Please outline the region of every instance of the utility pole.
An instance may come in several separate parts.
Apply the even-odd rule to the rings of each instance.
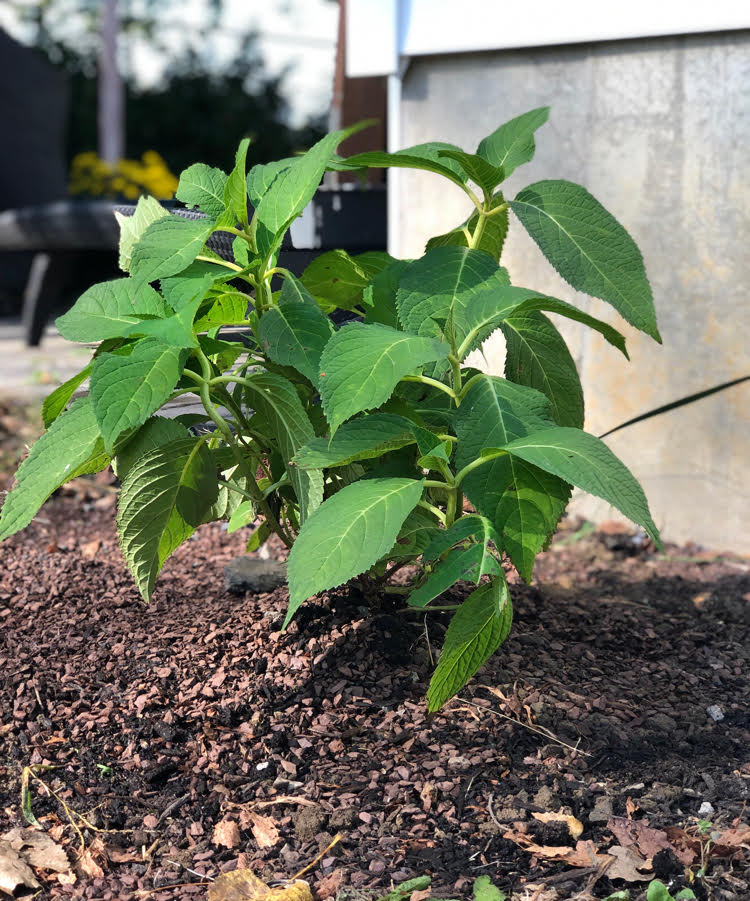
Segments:
[[[98,133],[99,155],[104,161],[113,164],[124,157],[125,132],[124,121],[124,88],[117,61],[117,41],[119,29],[119,20],[116,0],[102,0],[99,53],[98,60]]]

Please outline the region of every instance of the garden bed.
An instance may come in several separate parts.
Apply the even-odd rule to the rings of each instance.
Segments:
[[[381,611],[370,617],[359,599],[333,592],[304,606],[287,632],[279,631],[287,593],[237,597],[224,590],[222,566],[243,550],[243,536],[207,525],[167,562],[150,607],[143,604],[120,557],[114,527],[114,487],[105,476],[75,482],[44,508],[33,525],[0,546],[0,832],[21,825],[21,781],[25,766],[58,766],[34,773],[99,831],[81,829],[89,850],[71,875],[41,874],[44,897],[131,898],[205,897],[206,882],[234,866],[249,867],[267,882],[291,877],[341,833],[342,838],[306,876],[323,899],[353,888],[383,894],[393,882],[430,872],[437,896],[464,897],[482,873],[515,899],[601,898],[626,887],[638,899],[654,874],[676,887],[708,857],[707,876],[692,885],[699,898],[742,899],[750,896],[747,806],[750,784],[749,563],[671,546],[663,556],[611,529],[588,533],[570,525],[538,563],[533,586],[512,585],[516,617],[509,641],[439,715],[426,716],[424,694],[446,624],[437,613],[423,619]],[[30,801],[35,815],[75,862],[79,841],[62,804],[31,776]],[[578,819],[584,831],[575,840],[563,818],[545,823],[534,814],[565,813]],[[715,839],[712,852],[696,822],[709,819]],[[658,842],[648,854],[643,835]],[[645,822],[666,839],[644,832]]]

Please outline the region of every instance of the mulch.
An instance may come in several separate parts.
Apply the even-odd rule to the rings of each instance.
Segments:
[[[375,899],[395,882],[429,872],[437,897],[466,897],[476,876],[485,874],[515,899],[601,898],[628,886],[635,900],[655,874],[677,890],[704,863],[708,872],[692,884],[698,898],[750,898],[750,853],[743,835],[750,784],[750,685],[748,681],[750,562],[675,546],[660,556],[646,543],[613,527],[588,532],[572,522],[539,561],[533,585],[512,584],[516,618],[510,638],[467,688],[438,715],[427,716],[423,697],[447,622],[439,613],[420,618],[367,607],[356,593],[332,592],[304,606],[287,632],[280,631],[287,591],[240,597],[225,592],[222,566],[243,551],[244,536],[206,525],[167,562],[151,605],[142,603],[120,557],[114,527],[114,489],[106,475],[63,489],[26,531],[0,546],[0,832],[22,825],[21,785],[24,768],[34,766],[29,795],[33,813],[75,862],[75,882],[46,872],[41,898],[205,898],[206,884],[223,872],[247,866],[268,883],[290,878],[341,835],[305,876],[323,899],[373,889]],[[650,852],[622,837],[628,831],[662,835]],[[640,873],[600,865],[631,853]],[[709,820],[716,849],[700,833],[698,819]],[[583,830],[573,838],[571,817]],[[81,838],[89,850],[78,861]]]

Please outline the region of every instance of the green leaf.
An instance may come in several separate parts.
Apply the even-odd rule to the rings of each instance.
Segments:
[[[254,224],[258,253],[265,256],[279,244],[284,233],[293,219],[300,214],[312,198],[324,173],[329,159],[336,148],[343,140],[369,123],[361,123],[327,135],[302,156],[291,161],[287,167],[279,169],[260,197],[255,210]]]
[[[263,164],[258,164],[252,167],[247,175],[246,184],[248,194],[253,207],[256,209],[264,195],[280,173],[294,165],[298,158],[291,157]]]
[[[321,469],[345,466],[354,461],[379,457],[386,452],[414,443],[414,436],[411,430],[409,421],[400,416],[384,413],[373,413],[362,418],[345,423],[341,426],[332,438],[323,437],[314,439],[298,451],[293,461],[303,469]]]
[[[130,272],[133,249],[149,226],[159,219],[169,216],[169,212],[154,198],[149,196],[141,196],[138,200],[134,214],[127,216],[115,210],[114,215],[120,227],[119,256],[119,268],[126,272]]]
[[[47,430],[55,420],[65,409],[76,390],[91,374],[92,365],[90,362],[85,368],[62,384],[47,396],[43,402],[41,413],[44,426]]]
[[[477,149],[478,155],[497,167],[502,167],[506,178],[520,165],[531,160],[535,152],[534,132],[546,122],[549,114],[549,107],[541,107],[523,114],[502,125],[490,135],[482,140]]]
[[[424,562],[432,562],[454,545],[469,538],[476,537],[482,546],[486,546],[490,541],[494,542],[499,551],[502,545],[491,521],[485,517],[475,514],[467,514],[457,519],[449,529],[440,531],[424,552]]]
[[[462,358],[471,348],[481,342],[508,318],[541,310],[548,311],[585,324],[603,335],[607,341],[623,353],[628,358],[624,337],[615,329],[606,323],[580,311],[570,304],[529,289],[508,285],[495,287],[480,293],[472,303],[456,313],[457,329],[466,335],[462,346],[457,350]]]
[[[245,550],[246,553],[252,553],[258,550],[266,542],[273,532],[267,521],[263,520],[258,527],[252,534],[248,540]]]
[[[290,602],[284,625],[288,623],[303,602],[321,591],[336,587],[367,570],[392,548],[404,521],[422,496],[423,481],[400,478],[373,478],[352,483],[325,501],[302,527],[290,552],[288,563]]]
[[[194,333],[204,332],[214,327],[220,326],[244,324],[247,319],[248,306],[251,301],[247,295],[239,291],[230,289],[219,293],[212,293],[203,302],[193,326]]]
[[[167,302],[174,311],[178,311],[193,301],[196,297],[205,296],[212,285],[234,276],[235,272],[229,272],[224,268],[209,262],[201,261],[195,261],[178,275],[162,279],[160,283],[162,291]]]
[[[473,895],[474,901],[507,901],[507,895],[492,884],[490,877],[486,875],[481,875],[475,881],[473,887]]]
[[[230,368],[239,357],[244,353],[246,349],[242,342],[238,342],[226,341],[212,338],[207,335],[198,335],[198,342],[199,346],[209,359],[213,363],[222,371]]]
[[[499,500],[494,515],[496,526],[502,535],[502,545],[519,573],[528,584],[531,580],[535,558],[544,547],[555,530],[570,498],[570,486],[564,481],[516,457],[509,456],[509,473],[511,481]]]
[[[538,430],[554,427],[548,399],[538,391],[492,376],[482,375],[470,387],[456,414],[455,427],[458,440],[456,452],[456,467],[460,470],[480,457],[486,449],[505,447],[508,442]],[[547,503],[541,498],[528,498],[523,489],[527,486],[517,480],[513,459],[506,453],[469,472],[462,480],[462,487],[473,506],[491,521],[503,538],[502,546],[507,546],[503,526],[509,521],[510,547],[513,551],[512,560],[523,576],[529,571],[528,548],[543,545],[550,530],[554,528],[559,515],[555,516],[549,528],[533,510],[529,513],[529,504],[536,500],[542,511],[554,510],[555,499],[567,491],[567,486],[553,482],[549,487],[551,498]],[[517,518],[523,513],[527,516],[519,525]],[[526,534],[533,525],[539,530]],[[525,525],[527,529],[519,534],[519,529]],[[519,549],[519,537],[524,538]],[[532,488],[537,484],[536,480],[531,483]]]
[[[331,337],[323,352],[320,362],[320,393],[324,411],[334,434],[339,425],[359,412],[378,407],[389,398],[400,379],[425,363],[447,358],[448,346],[432,339],[410,335],[380,324],[366,324],[354,322],[343,327]]]
[[[395,328],[399,328],[398,315],[396,305],[396,297],[399,281],[403,274],[410,264],[408,260],[395,260],[375,276],[363,291],[362,300],[365,310],[364,323],[379,323]]]
[[[224,191],[228,176],[221,170],[201,163],[197,163],[190,166],[181,173],[177,190],[175,196],[190,208],[198,208],[214,220],[225,210]]]
[[[70,409],[58,416],[49,428],[32,447],[29,455],[21,464],[16,474],[17,484],[6,497],[0,516],[0,541],[26,527],[49,496],[64,483],[85,472],[95,472],[105,468],[110,458],[104,454],[100,431],[89,398],[80,398],[74,402]]]
[[[502,323],[502,329],[506,338],[507,348],[505,374],[509,380],[541,391],[550,400],[553,419],[558,425],[582,428],[584,419],[584,403],[583,392],[575,363],[563,338],[551,322],[539,312],[529,312],[511,316]]]
[[[475,590],[461,605],[454,615],[448,628],[439,661],[431,680],[427,695],[428,712],[434,712],[440,709],[444,703],[456,694],[498,648],[509,634],[512,622],[512,605],[505,576],[500,575]]]
[[[202,297],[197,296],[188,304],[180,308],[178,312],[164,319],[155,319],[138,322],[128,327],[125,331],[125,337],[137,336],[157,338],[166,345],[178,348],[188,348],[197,347],[198,343],[193,330],[193,322],[198,309],[202,302]]]
[[[332,323],[320,309],[303,284],[290,274],[284,281],[278,305],[270,308],[260,319],[257,338],[271,360],[281,365],[293,367],[317,387],[320,373],[320,357],[333,331]]]
[[[610,303],[628,322],[660,342],[651,290],[639,248],[621,224],[583,187],[566,181],[549,180],[533,184],[523,189],[509,205],[545,256],[562,277],[576,289]]]
[[[173,214],[150,224],[132,251],[131,272],[139,285],[180,273],[193,262],[213,230],[213,222],[209,220],[190,220]]]
[[[504,180],[505,174],[502,166],[494,166],[481,156],[467,153],[460,150],[444,150],[438,153],[441,158],[447,157],[455,161],[472,181],[479,186],[486,195],[491,195],[492,191]]]
[[[497,561],[489,552],[486,546],[479,543],[451,550],[444,560],[439,562],[423,584],[410,594],[407,600],[408,605],[414,607],[424,607],[458,581],[470,581],[478,584],[482,575],[487,574],[493,575],[501,573],[501,568]]]
[[[657,546],[662,547],[658,530],[651,517],[647,501],[640,485],[625,466],[602,441],[587,433],[573,428],[555,427],[516,438],[504,446],[508,452],[610,503],[635,523],[643,527]]]
[[[94,360],[91,378],[91,389],[90,394],[106,448],[110,450],[122,432],[141,424],[167,400],[180,377],[186,357],[186,351],[164,344],[156,338],[146,338],[136,343],[130,356],[124,357],[109,353],[102,354]]]
[[[478,243],[475,249],[487,253],[497,262],[500,258],[508,230],[508,212],[507,207],[503,212],[497,213],[487,219]],[[468,243],[465,228],[473,235],[476,229],[479,219],[479,211],[475,211],[461,226],[447,233],[432,238],[427,242],[426,250],[430,250],[436,247],[447,246],[454,246],[467,247]],[[491,211],[505,203],[502,193],[498,192],[492,199],[490,206]]]
[[[71,341],[94,342],[123,336],[132,324],[140,322],[143,317],[162,317],[170,315],[170,310],[156,291],[148,285],[138,283],[132,278],[122,278],[111,281],[95,284],[84,292],[71,309],[57,319],[55,324],[62,336]]]
[[[445,333],[449,341],[458,348],[467,334],[465,327],[466,309],[472,306],[483,292],[494,291],[509,284],[507,272],[486,253],[462,247],[441,247],[429,251],[419,260],[409,266],[401,277],[397,294],[397,304],[400,321],[406,330],[421,335],[439,335]]]
[[[236,508],[229,519],[226,533],[231,534],[248,525],[252,524],[256,517],[256,511],[254,503],[249,500],[244,500]]]
[[[305,522],[323,500],[323,477],[321,472],[302,470],[291,462],[298,450],[315,438],[313,427],[302,405],[294,385],[283,377],[272,373],[262,373],[249,376],[246,385],[249,406],[257,410],[264,419],[271,424],[282,456],[287,474],[297,497],[301,524]]]
[[[385,254],[366,253],[352,258],[345,250],[334,250],[317,256],[307,267],[300,278],[302,283],[314,297],[335,308],[351,310],[363,302],[363,290],[374,276],[393,262],[393,258]]]
[[[382,559],[394,561],[419,557],[438,531],[434,517],[425,511],[417,507],[408,515],[401,528],[393,546]]]
[[[203,521],[206,512],[217,497],[216,475],[204,439],[187,438],[174,441],[150,451],[133,465],[123,483],[118,506],[117,525],[122,551],[139,590],[146,601],[150,599],[157,576],[165,560]]]
[[[383,168],[396,167],[426,170],[443,176],[463,188],[466,180],[466,176],[462,169],[453,161],[446,159],[441,159],[439,155],[441,151],[450,150],[461,150],[454,145],[438,142],[418,145],[392,153],[380,151],[372,151],[358,154],[348,158],[345,162],[354,167]]]
[[[226,181],[223,196],[223,202],[226,209],[226,224],[234,226],[237,221],[242,227],[248,228],[248,217],[246,183],[246,160],[247,152],[250,142],[249,138],[243,138],[236,153],[235,166]]]
[[[186,427],[176,420],[156,416],[148,419],[134,435],[118,447],[116,456],[113,462],[113,468],[119,480],[124,481],[132,467],[149,452],[171,442],[190,437]]]

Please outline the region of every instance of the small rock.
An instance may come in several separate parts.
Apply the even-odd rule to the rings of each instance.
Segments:
[[[534,796],[533,803],[544,811],[555,810],[561,805],[559,800],[548,786],[542,786]]]
[[[589,823],[596,824],[606,824],[613,816],[612,804],[609,798],[602,796],[598,796],[595,802],[593,810],[589,813],[588,818]]]
[[[712,817],[715,813],[715,809],[711,803],[705,800],[700,806],[698,812],[698,816],[705,818]]]
[[[350,807],[335,810],[331,813],[329,819],[329,825],[332,830],[337,831],[349,829],[355,826],[358,821],[358,811]]]
[[[241,594],[246,592],[257,593],[267,593],[272,591],[286,583],[286,565],[273,560],[265,560],[246,555],[235,559],[225,566],[224,570],[225,580],[225,589],[232,593]]]
[[[673,733],[677,728],[677,724],[675,720],[667,714],[661,713],[657,713],[647,719],[644,724],[645,725],[655,730],[668,733]]]
[[[706,709],[706,711],[709,716],[714,722],[718,722],[724,719],[724,714],[720,706],[715,704],[713,705],[709,705]]]
[[[294,827],[297,838],[301,841],[310,841],[316,838],[319,833],[323,831],[326,824],[326,817],[320,809],[315,808],[303,807],[294,818]]]

